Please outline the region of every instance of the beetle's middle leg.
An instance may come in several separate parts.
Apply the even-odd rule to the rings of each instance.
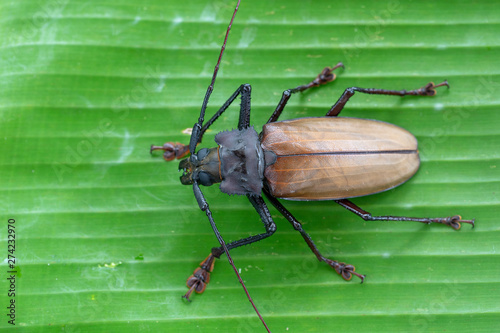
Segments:
[[[338,64],[332,67],[328,67],[324,68],[322,72],[312,81],[306,85],[302,85],[292,89],[288,89],[283,92],[282,97],[275,110],[267,122],[268,123],[274,122],[278,119],[285,107],[292,94],[304,91],[310,88],[319,86],[335,80],[336,75],[331,72],[340,67],[344,68],[344,66],[340,61]]]
[[[436,85],[432,82],[418,89],[412,90],[391,90],[368,88],[351,87],[346,89],[339,99],[332,107],[326,115],[327,116],[337,116],[342,110],[349,99],[357,92],[369,94],[404,96],[408,95],[421,96],[434,96],[436,92],[435,88],[443,86],[450,87],[446,80],[441,83]]]
[[[419,222],[428,224],[433,223],[438,223],[447,225],[455,229],[455,230],[459,230],[461,226],[460,222],[471,224],[473,228],[475,220],[462,220],[461,216],[457,215],[449,217],[441,218],[418,218],[399,216],[372,216],[369,212],[365,211],[350,201],[346,199],[342,199],[340,200],[334,200],[340,205],[364,219],[366,221],[408,221]]]
[[[350,280],[353,274],[360,278],[362,283],[364,281],[365,275],[360,274],[355,271],[355,266],[341,262],[324,257],[319,251],[311,238],[303,229],[301,224],[280,202],[273,196],[265,190],[264,192],[266,196],[277,210],[291,223],[295,230],[299,231],[302,236],[312,251],[316,256],[318,260],[326,263],[332,267],[339,274],[346,280]]]

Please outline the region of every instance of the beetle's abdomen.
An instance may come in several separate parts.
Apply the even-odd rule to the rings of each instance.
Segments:
[[[409,132],[397,126],[388,123],[366,119],[330,117],[303,118],[271,123],[264,125],[261,138],[262,149],[274,152],[277,156],[276,162],[266,167],[264,174],[269,190],[274,197],[296,200],[326,200],[346,198],[368,195],[390,189],[406,181],[417,171],[419,164],[416,138]]]

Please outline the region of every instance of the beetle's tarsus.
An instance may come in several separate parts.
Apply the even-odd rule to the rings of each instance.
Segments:
[[[152,145],[150,149],[150,153],[152,154],[152,152],[156,150],[160,150],[164,151],[163,156],[163,158],[167,161],[171,161],[175,159],[180,159],[188,155],[190,151],[189,150],[189,146],[176,142],[167,142],[162,146],[158,146]]]
[[[348,281],[352,279],[352,275],[354,275],[360,278],[362,284],[366,276],[355,272],[355,266],[341,262],[336,261],[328,259],[323,260],[328,264],[340,275],[341,275],[344,280]]]
[[[318,86],[324,84],[326,84],[336,79],[336,75],[332,72],[336,69],[340,67],[345,68],[342,62],[339,62],[338,64],[332,67],[327,67],[322,70],[322,71],[313,82],[313,86]]]
[[[474,227],[475,219],[471,220],[462,220],[460,215],[455,215],[455,216],[442,218],[438,218],[428,219],[428,220],[424,222],[428,224],[434,223],[438,223],[446,225],[451,227],[456,230],[459,230],[461,227],[461,223],[466,223],[471,224],[474,229]]]
[[[436,85],[432,82],[431,82],[424,86],[419,89],[416,90],[417,94],[423,96],[432,96],[436,95],[436,91],[435,89],[442,86],[446,86],[448,88],[450,87],[448,82],[446,80]]]
[[[460,215],[456,215],[454,216],[443,218],[439,218],[429,219],[426,224],[435,223],[439,223],[447,225],[451,227],[456,230],[459,230],[461,227],[461,223],[464,223],[471,224],[474,229],[475,221],[475,219],[471,220],[462,220]]]
[[[466,223],[471,224],[474,229],[474,227],[475,219],[471,220],[462,220],[461,217],[462,216],[456,215],[450,218],[449,225],[455,229],[456,230],[460,229],[461,225],[461,223]]]
[[[185,295],[181,296],[191,302],[190,297],[193,291],[199,294],[203,293],[206,287],[210,280],[210,272],[212,272],[214,267],[215,258],[211,253],[207,258],[200,263],[200,267],[196,268],[192,275],[187,279],[186,284],[189,289]]]

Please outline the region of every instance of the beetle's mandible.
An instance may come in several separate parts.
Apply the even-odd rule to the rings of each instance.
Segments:
[[[180,178],[183,185],[193,185],[195,195],[200,207],[207,215],[221,245],[213,248],[208,256],[187,280],[189,290],[184,297],[189,299],[192,292],[202,293],[209,282],[215,259],[229,250],[265,239],[277,230],[263,196],[284,216],[301,235],[317,258],[330,266],[347,281],[354,275],[363,280],[365,276],[356,272],[353,265],[324,257],[299,222],[283,205],[278,199],[307,201],[318,200],[332,200],[367,221],[409,221],[445,224],[458,231],[461,222],[474,225],[474,220],[462,220],[459,215],[440,218],[421,218],[398,216],[374,216],[354,204],[348,199],[385,191],[401,184],[414,175],[420,165],[416,139],[410,132],[391,124],[373,120],[339,117],[340,113],[350,98],[356,93],[402,96],[434,96],[438,87],[448,86],[447,81],[437,84],[431,82],[420,88],[412,90],[391,90],[353,87],[347,88],[324,116],[278,121],[288,101],[293,94],[331,82],[336,78],[334,70],[344,67],[342,63],[323,69],[316,78],[309,83],[284,91],[279,102],[260,134],[250,125],[250,107],[251,85],[245,84],[240,86],[208,121],[204,121],[205,111],[214,83],[232,21],[231,20],[213,76],[204,100],[198,122],[194,125],[189,145],[169,142],[162,146],[152,146],[150,151],[161,150],[166,161],[183,158],[178,167],[184,172]],[[225,244],[217,230],[207,203],[199,185],[208,186],[219,182],[221,191],[228,194],[245,195],[256,210],[265,226],[265,232]],[[237,129],[219,133],[215,136],[216,148],[195,150],[206,131],[225,111],[238,96],[242,97]]]

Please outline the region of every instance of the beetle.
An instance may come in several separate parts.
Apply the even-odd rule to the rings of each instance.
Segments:
[[[449,86],[447,81],[437,84],[431,82],[420,88],[411,90],[393,90],[353,87],[348,87],[323,117],[310,117],[278,121],[292,95],[332,82],[336,77],[335,70],[345,67],[341,62],[334,66],[324,68],[310,83],[285,90],[276,108],[259,134],[250,124],[251,98],[251,85],[242,84],[208,121],[204,121],[205,113],[237,6],[230,22],[213,76],[202,105],[199,118],[192,131],[189,145],[168,142],[162,146],[151,146],[151,151],[162,150],[165,161],[180,159],[179,170],[183,172],[180,178],[182,184],[191,185],[200,208],[207,216],[221,245],[213,248],[208,256],[187,280],[188,292],[183,296],[188,300],[193,291],[202,293],[209,282],[215,259],[235,248],[262,240],[274,234],[276,227],[263,196],[281,213],[301,235],[319,261],[325,262],[346,280],[356,276],[363,282],[365,276],[355,271],[354,265],[324,257],[300,223],[278,199],[302,201],[331,200],[367,221],[408,221],[444,224],[458,230],[463,222],[474,226],[474,220],[462,220],[459,215],[440,218],[420,218],[400,216],[374,216],[353,203],[350,198],[373,194],[391,189],[405,182],[417,172],[420,163],[416,138],[408,131],[390,123],[366,119],[339,117],[340,113],[351,97],[358,93],[378,95],[409,96],[434,96],[438,87]],[[225,244],[215,226],[214,220],[200,186],[208,186],[219,184],[220,190],[226,194],[246,196],[257,212],[265,227],[265,232]],[[237,129],[217,133],[215,137],[216,147],[196,150],[205,133],[238,97],[242,98]]]

